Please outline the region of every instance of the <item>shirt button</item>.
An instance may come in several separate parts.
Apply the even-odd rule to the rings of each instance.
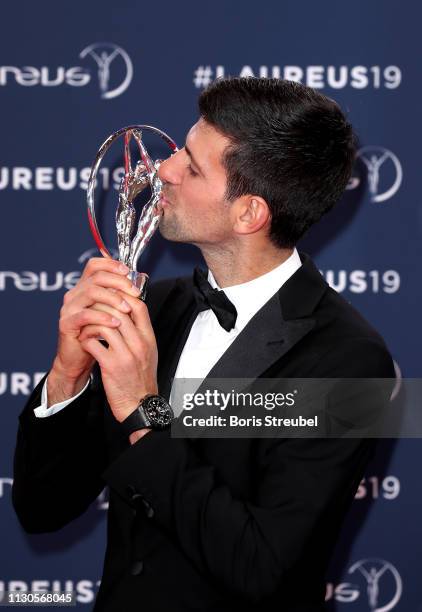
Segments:
[[[137,560],[135,561],[134,561],[131,567],[131,574],[135,576],[140,574],[143,572],[143,568],[144,566],[142,561],[141,560]]]

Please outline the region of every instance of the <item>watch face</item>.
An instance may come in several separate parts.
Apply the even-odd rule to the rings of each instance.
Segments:
[[[173,412],[170,406],[163,397],[155,395],[145,399],[142,405],[146,415],[153,427],[163,429],[167,427],[171,424],[173,417]]]

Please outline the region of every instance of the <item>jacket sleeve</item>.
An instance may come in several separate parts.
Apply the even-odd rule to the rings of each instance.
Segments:
[[[68,406],[57,413],[45,418],[35,417],[34,408],[40,405],[40,397],[45,377],[33,392],[19,418],[17,438],[14,460],[14,478],[12,490],[12,501],[18,517],[24,529],[31,533],[38,533],[58,530],[85,511],[100,493],[105,485],[101,475],[107,464],[104,434],[104,396],[101,390],[90,387]]]
[[[253,499],[241,499],[235,496],[216,469],[205,460],[190,440],[174,438],[166,431],[149,433],[124,452],[104,473],[104,480],[131,504],[131,496],[141,497],[149,508],[151,520],[171,535],[199,570],[216,580],[224,587],[257,602],[274,593],[288,577],[290,569],[307,557],[320,545],[326,547],[326,537],[334,538],[347,508],[352,501],[367,464],[373,453],[374,441],[357,439],[280,439],[271,441],[259,466],[259,484]],[[325,357],[324,364],[314,377],[394,377],[391,357],[383,347],[364,342],[351,342]]]
[[[46,418],[35,417],[34,409],[40,406],[42,390],[46,376],[33,392],[19,418],[17,438],[14,461],[14,480],[12,490],[12,501],[20,522],[26,531],[33,533],[56,531],[84,512],[106,486],[101,474],[110,462],[110,437],[116,439],[118,426],[111,414],[100,379],[99,367],[94,369],[94,380],[86,391],[60,411]],[[156,282],[150,287],[147,294],[147,302],[152,320],[156,318],[168,294],[174,286],[175,279]],[[120,447],[128,447],[128,441],[124,440]]]

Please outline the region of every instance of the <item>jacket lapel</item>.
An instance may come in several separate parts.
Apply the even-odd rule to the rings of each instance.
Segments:
[[[158,386],[160,394],[168,400],[170,395],[171,385],[180,356],[196,316],[196,305],[193,295],[192,280],[187,278],[178,279],[161,308],[160,314],[154,324],[154,330],[156,335],[159,358],[157,376]]]
[[[254,378],[263,374],[273,363],[281,358],[315,327],[315,319],[312,314],[328,287],[325,281],[310,259],[306,254],[300,253],[302,265],[296,272],[281,288],[253,317],[228,349],[208,373],[207,378]]]
[[[286,321],[282,318],[278,294],[276,294],[251,320],[207,375],[207,378],[254,378],[260,375],[285,354],[303,337],[312,329],[315,323],[313,319]]]

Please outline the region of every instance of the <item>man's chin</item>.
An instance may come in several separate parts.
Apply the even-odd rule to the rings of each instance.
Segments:
[[[159,223],[158,229],[161,235],[164,239],[173,242],[186,243],[190,241],[178,231],[177,228],[172,228],[165,224],[164,219]]]

